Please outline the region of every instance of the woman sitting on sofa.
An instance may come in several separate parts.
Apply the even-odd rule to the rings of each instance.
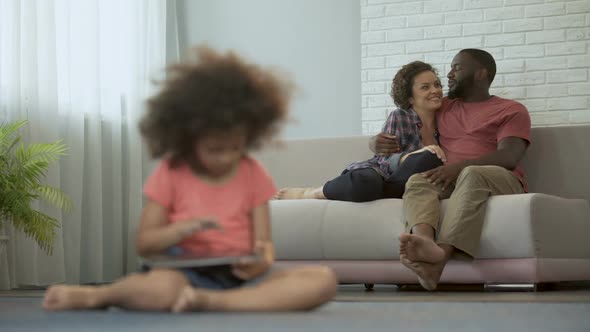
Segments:
[[[370,147],[375,154],[371,159],[352,163],[337,177],[316,188],[283,188],[275,195],[275,199],[325,199],[358,202],[363,202],[386,198],[401,198],[405,188],[405,184],[410,176],[442,165],[445,161],[444,153],[438,145],[438,135],[435,118],[436,111],[441,107],[442,97],[442,87],[436,71],[431,65],[420,61],[415,61],[405,65],[398,71],[393,79],[390,95],[398,108],[391,112],[385,122],[381,133],[371,138]]]

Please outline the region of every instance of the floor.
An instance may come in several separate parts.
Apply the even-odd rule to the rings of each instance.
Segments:
[[[471,331],[590,331],[590,285],[562,285],[557,289],[544,292],[485,292],[473,287],[447,287],[432,293],[422,291],[414,287],[404,287],[400,289],[394,286],[376,285],[373,291],[367,292],[362,285],[342,285],[335,300],[313,312],[267,314],[199,313],[176,315],[161,313],[149,313],[127,312],[120,310],[48,313],[41,310],[39,306],[43,291],[35,290],[0,292],[0,331],[101,331],[105,329],[120,331],[255,331],[259,332],[283,330],[298,331],[402,331],[406,332],[421,331]]]
[[[375,285],[372,291],[367,291],[360,285],[341,286],[336,300],[340,302],[451,302],[539,302],[562,303],[590,303],[590,282],[562,284],[553,289],[539,292],[525,291],[485,291],[482,286],[441,286],[437,292],[425,292],[418,286],[406,286],[401,289],[395,286],[385,285]]]

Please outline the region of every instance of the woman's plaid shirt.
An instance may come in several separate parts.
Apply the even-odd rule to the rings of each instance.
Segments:
[[[344,172],[358,169],[369,168],[373,168],[381,175],[386,178],[392,175],[389,165],[391,160],[399,161],[399,155],[411,152],[419,149],[423,147],[420,135],[420,130],[422,127],[422,122],[418,115],[413,109],[405,110],[398,108],[390,113],[384,124],[381,132],[387,134],[396,136],[399,142],[400,152],[393,155],[385,156],[375,156],[368,160],[355,162],[349,165]]]

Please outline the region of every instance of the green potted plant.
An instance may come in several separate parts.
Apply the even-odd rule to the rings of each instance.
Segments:
[[[34,239],[39,246],[48,254],[52,254],[54,237],[59,226],[58,220],[32,208],[31,202],[41,200],[60,209],[67,211],[71,208],[71,203],[68,197],[59,189],[44,184],[43,180],[50,166],[58,160],[60,156],[65,155],[66,147],[60,140],[53,143],[37,143],[25,144],[21,142],[20,129],[27,124],[27,120],[0,124],[0,230],[8,223],[18,230]]]

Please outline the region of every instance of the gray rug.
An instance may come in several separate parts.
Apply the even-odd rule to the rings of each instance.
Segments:
[[[44,312],[40,307],[40,298],[0,297],[0,332],[17,331],[102,331],[106,330],[117,331],[255,331],[259,332],[288,330],[295,331],[399,331],[407,332],[420,331],[454,332],[465,331],[473,332],[482,331],[575,331],[586,332],[590,331],[590,303],[512,303],[410,302],[378,303],[332,302],[315,311],[306,313],[250,314],[218,313],[195,313],[178,315],[162,313],[127,312],[114,309],[103,311],[62,312],[54,313]]]

